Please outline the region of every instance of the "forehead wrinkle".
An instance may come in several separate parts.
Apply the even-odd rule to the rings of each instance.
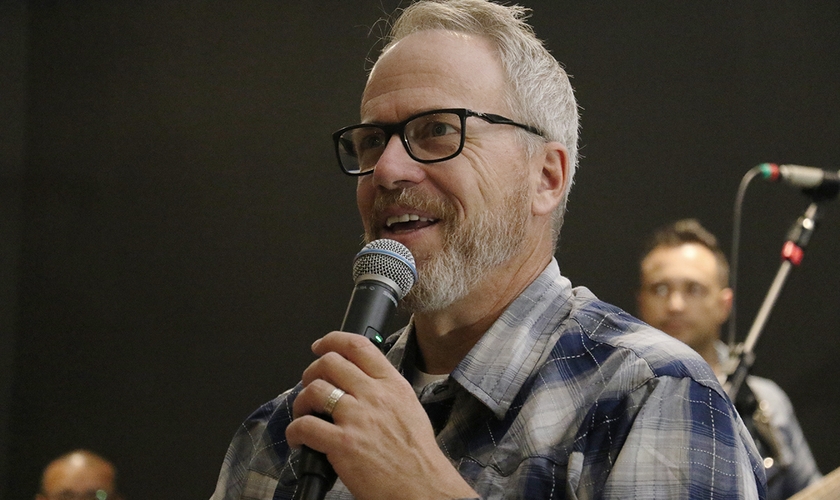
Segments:
[[[382,92],[368,99],[366,95],[363,99],[360,113],[363,122],[372,121],[384,121],[375,119],[378,116],[394,116],[394,119],[386,121],[395,123],[402,121],[414,114],[435,109],[448,108],[457,107],[449,104],[442,104],[442,101],[430,100],[439,104],[412,107],[406,106],[407,100],[390,99],[392,95],[408,90],[404,88],[391,88],[393,89]],[[417,94],[414,99],[420,101],[424,95],[432,94],[438,88],[428,85],[417,85],[411,89]]]
[[[402,74],[383,77],[374,85],[368,87],[364,92],[360,113],[363,120],[376,119],[377,116],[394,116],[394,121],[401,121],[414,114],[435,109],[452,108],[473,108],[466,104],[480,95],[484,96],[493,93],[495,89],[483,88],[479,85],[466,85],[463,80],[450,75],[441,75],[433,71],[417,71],[410,75]],[[487,112],[484,108],[473,111]],[[414,83],[402,84],[404,80]],[[372,93],[378,89],[382,87],[382,91]],[[399,96],[403,93],[410,93],[408,95]],[[420,83],[421,79],[426,81]]]

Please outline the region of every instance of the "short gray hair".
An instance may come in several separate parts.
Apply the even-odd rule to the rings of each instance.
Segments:
[[[569,152],[568,182],[563,200],[553,216],[553,233],[556,242],[562,226],[567,202],[578,160],[577,148],[579,128],[578,108],[568,76],[558,61],[551,55],[526,21],[531,9],[516,5],[505,6],[484,0],[421,0],[404,9],[394,23],[387,38],[383,53],[398,41],[413,33],[426,30],[440,29],[485,37],[495,45],[509,85],[505,93],[506,104],[515,115],[510,118],[535,127],[543,132],[548,140],[561,142]],[[531,156],[538,151],[541,143],[533,135],[521,130],[527,153]]]

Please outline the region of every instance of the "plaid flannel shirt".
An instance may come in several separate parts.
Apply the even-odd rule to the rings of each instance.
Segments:
[[[428,409],[441,402],[448,409],[436,437],[441,448],[461,474],[484,499],[522,499],[667,498],[728,499],[764,498],[764,470],[749,434],[708,365],[690,348],[614,307],[600,301],[586,288],[575,288],[561,275],[555,259],[544,272],[517,298],[448,377],[424,389],[419,400]],[[285,499],[293,496],[297,482],[298,451],[287,447],[284,431],[292,417],[291,407],[300,385],[262,406],[241,425],[227,452],[213,499]],[[388,359],[405,374],[410,373],[417,353],[412,324],[389,339]],[[339,479],[327,499],[353,499]]]

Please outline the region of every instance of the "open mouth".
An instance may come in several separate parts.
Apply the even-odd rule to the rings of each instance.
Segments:
[[[386,218],[385,227],[388,230],[396,233],[421,229],[437,223],[438,219],[429,218],[413,214],[404,214],[397,216],[393,216]]]

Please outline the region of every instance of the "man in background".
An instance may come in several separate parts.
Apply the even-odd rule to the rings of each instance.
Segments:
[[[99,455],[90,451],[81,449],[70,452],[59,457],[48,464],[42,474],[40,492],[35,495],[35,500],[121,500],[117,488],[117,470],[111,462]]]
[[[729,266],[725,255],[719,247],[716,238],[695,219],[684,219],[660,228],[646,244],[640,264],[640,287],[637,294],[639,318],[685,343],[699,353],[712,368],[722,383],[731,371],[729,349],[720,339],[721,327],[727,320],[732,306],[733,291],[729,288]],[[736,401],[736,406],[747,424],[764,459],[768,485],[768,500],[786,499],[821,477],[787,395],[777,384],[765,378],[749,376]]]

